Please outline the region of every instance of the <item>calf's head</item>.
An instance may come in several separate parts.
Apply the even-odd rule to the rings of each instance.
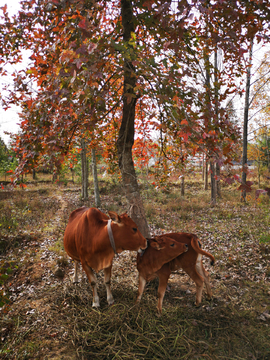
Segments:
[[[150,246],[156,250],[160,251],[156,256],[164,263],[169,261],[173,259],[183,253],[187,252],[188,250],[188,245],[186,244],[180,243],[171,238],[167,236],[161,236],[163,237],[158,237],[151,239],[149,239],[149,246]]]

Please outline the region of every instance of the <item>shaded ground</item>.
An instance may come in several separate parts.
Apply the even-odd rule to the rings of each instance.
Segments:
[[[116,302],[114,306],[107,307],[102,273],[98,275],[101,308],[97,311],[91,308],[92,299],[91,288],[83,273],[81,282],[76,286],[72,284],[73,264],[65,255],[62,244],[63,234],[69,214],[74,209],[82,205],[78,188],[49,187],[37,190],[29,185],[28,191],[0,193],[1,265],[0,289],[2,317],[0,321],[1,351],[0,356],[4,359],[270,359],[270,266],[269,225],[270,221],[269,200],[265,199],[260,203],[251,202],[244,206],[236,201],[234,190],[224,189],[224,198],[216,208],[211,208],[207,202],[207,194],[201,191],[199,185],[190,184],[185,199],[180,199],[177,187],[172,187],[169,192],[144,191],[147,215],[153,234],[176,230],[193,232],[200,236],[204,248],[214,254],[217,260],[216,266],[209,268],[207,259],[204,264],[210,272],[214,298],[210,303],[203,298],[202,307],[194,307],[195,288],[193,283],[185,273],[179,271],[169,279],[170,290],[166,292],[162,317],[156,315],[157,296],[155,283],[151,283],[145,292],[140,306],[134,306],[137,288],[136,253],[123,252],[115,261],[112,282],[112,289]],[[122,214],[127,208],[125,202],[117,188],[112,189],[109,184],[102,191],[102,211],[115,210]],[[87,205],[92,206],[95,201],[91,197]]]

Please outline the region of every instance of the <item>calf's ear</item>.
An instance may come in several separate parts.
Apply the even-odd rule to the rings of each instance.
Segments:
[[[117,223],[120,223],[121,221],[121,220],[119,216],[116,212],[112,211],[108,211],[109,217],[110,215],[111,220]]]
[[[150,246],[155,249],[158,250],[162,249],[161,248],[160,244],[159,244],[156,242],[150,242]]]
[[[158,250],[160,250],[164,248],[164,246],[162,246],[161,242],[160,242],[155,239],[155,240],[150,241],[150,246],[155,249]]]

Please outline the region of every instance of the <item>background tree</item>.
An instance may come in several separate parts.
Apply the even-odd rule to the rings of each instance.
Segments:
[[[261,177],[265,159],[265,152],[264,154],[262,143],[261,143],[258,138],[257,141],[249,144],[248,147],[247,153],[249,160],[252,160],[257,169],[258,185],[259,189],[261,186]]]

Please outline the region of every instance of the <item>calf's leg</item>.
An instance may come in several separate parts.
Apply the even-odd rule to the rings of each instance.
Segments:
[[[167,284],[170,274],[171,273],[159,273],[159,279],[158,296],[158,302],[157,309],[159,314],[163,313],[162,312],[162,308],[163,300],[165,295],[166,287],[167,289]]]
[[[211,299],[212,295],[212,293],[209,279],[209,275],[208,273],[203,266],[202,261],[202,255],[200,254],[197,259],[196,265],[196,269],[199,274],[204,280],[204,282],[206,286],[206,290],[208,298]]]
[[[191,267],[183,268],[183,269],[191,278],[195,283],[196,285],[196,300],[195,305],[197,306],[201,303],[203,287],[204,282],[204,278],[198,273],[195,266],[193,266]]]
[[[111,275],[112,265],[107,268],[104,269],[104,281],[107,293],[107,301],[109,305],[111,305],[115,302],[114,301],[111,291],[111,282],[110,284]]]
[[[139,280],[138,293],[136,303],[139,303],[142,297],[143,292],[146,284],[146,280],[144,279],[142,275],[139,275]]]
[[[210,283],[209,278],[209,274],[202,265],[203,275],[206,288],[206,292],[207,292],[208,299],[211,299],[212,297],[212,292]]]

